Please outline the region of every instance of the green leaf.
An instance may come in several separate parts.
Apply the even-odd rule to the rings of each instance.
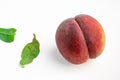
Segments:
[[[20,60],[20,64],[23,68],[24,66],[25,65],[30,63],[34,60],[33,59],[37,57],[40,51],[39,47],[40,45],[38,41],[36,39],[35,33],[34,35],[33,33],[34,37],[32,42],[27,44],[23,49],[21,57],[23,59]]]
[[[14,40],[14,38],[16,30],[15,28],[11,28],[7,29],[3,28],[0,28],[0,40],[4,41],[5,42],[13,42]]]

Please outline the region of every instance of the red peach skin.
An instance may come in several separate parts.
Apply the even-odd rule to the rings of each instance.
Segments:
[[[79,15],[74,18],[70,18],[62,22],[58,28],[56,32],[56,43],[59,50],[64,58],[70,62],[74,64],[80,64],[87,61],[89,57],[91,58],[95,58],[101,54],[104,48],[105,41],[105,37],[104,32],[101,25],[100,24],[97,20],[88,15]]]

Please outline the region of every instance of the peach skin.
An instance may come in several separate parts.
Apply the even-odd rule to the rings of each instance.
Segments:
[[[67,19],[60,24],[56,32],[56,43],[59,50],[63,57],[70,62],[74,64],[80,64],[87,61],[90,58],[95,58],[99,56],[102,52],[104,48],[105,44],[105,34],[101,25],[96,19],[88,15],[82,14],[75,17],[76,18],[71,18]]]

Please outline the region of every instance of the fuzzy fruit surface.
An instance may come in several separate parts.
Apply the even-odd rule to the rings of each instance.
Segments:
[[[90,58],[95,58],[99,56],[102,52],[104,48],[105,44],[105,34],[101,25],[96,19],[88,15],[82,14],[80,15],[79,15],[74,18],[70,18],[63,21],[59,26],[56,32],[56,43],[59,50],[63,57],[70,62],[74,64],[80,64],[87,61]]]

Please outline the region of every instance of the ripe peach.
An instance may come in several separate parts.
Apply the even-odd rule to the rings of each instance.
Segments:
[[[99,56],[102,52],[104,48],[105,40],[105,35],[102,27],[98,21],[92,17],[88,15],[82,14],[75,17],[76,18],[71,18],[67,19],[60,24],[56,32],[56,43],[59,50],[64,58],[70,62],[74,64],[79,64],[85,62],[90,58],[95,58]]]

